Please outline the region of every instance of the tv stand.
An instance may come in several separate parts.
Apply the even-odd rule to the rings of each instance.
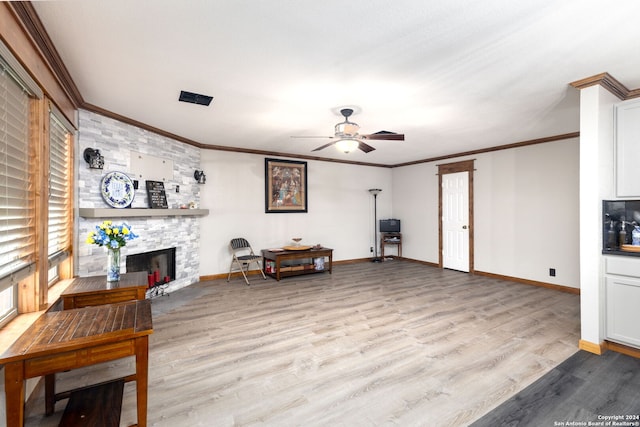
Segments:
[[[380,247],[381,257],[384,261],[385,254],[384,256],[384,249],[386,245],[395,245],[397,248],[397,256],[400,257],[402,256],[402,237],[401,233],[389,232],[381,232]]]

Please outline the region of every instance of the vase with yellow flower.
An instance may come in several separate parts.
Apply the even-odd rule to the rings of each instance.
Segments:
[[[94,231],[90,232],[86,240],[87,244],[95,244],[99,246],[103,246],[107,248],[107,282],[116,282],[120,280],[120,248],[126,245],[127,242],[140,236],[132,232],[131,227],[125,223],[117,225],[110,220],[106,220],[101,224],[96,226]]]

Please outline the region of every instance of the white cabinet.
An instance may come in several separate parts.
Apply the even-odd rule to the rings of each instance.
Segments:
[[[606,318],[606,336],[609,340],[640,348],[640,258],[630,257],[605,257]]]
[[[640,197],[640,142],[640,101],[634,100],[632,101],[626,101],[615,106],[615,138],[616,156],[615,163],[616,193],[617,197]]]

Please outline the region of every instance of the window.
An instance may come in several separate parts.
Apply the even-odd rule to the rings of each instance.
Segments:
[[[12,318],[17,314],[16,303],[16,294],[14,286],[11,286],[6,289],[0,292],[0,326],[2,325]]]
[[[17,314],[17,305],[18,283],[35,271],[35,228],[34,191],[29,171],[31,161],[29,148],[30,132],[29,124],[31,97],[41,97],[42,93],[32,79],[23,70],[4,44],[0,43],[0,325],[6,323],[9,319]]]
[[[0,281],[0,290],[6,303],[13,300],[16,289],[8,290],[15,287],[19,279],[16,275],[34,262],[34,248],[33,199],[29,181],[29,96],[15,80],[6,66],[2,66],[0,74]],[[4,318],[12,311],[16,310],[15,303],[9,308],[4,308],[4,312],[0,312],[0,318]]]
[[[57,265],[68,257],[71,244],[70,237],[72,235],[70,213],[70,166],[71,134],[68,129],[72,127],[53,110],[50,114],[49,135],[49,142],[50,152],[49,157],[48,210],[48,253],[49,269],[48,280],[51,285],[58,279],[58,270]]]

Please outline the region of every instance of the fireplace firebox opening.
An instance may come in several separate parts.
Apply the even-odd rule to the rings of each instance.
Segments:
[[[175,280],[176,247],[128,255],[126,258],[126,272],[133,272],[146,271],[149,276],[149,288],[162,284],[165,284],[171,281]]]

